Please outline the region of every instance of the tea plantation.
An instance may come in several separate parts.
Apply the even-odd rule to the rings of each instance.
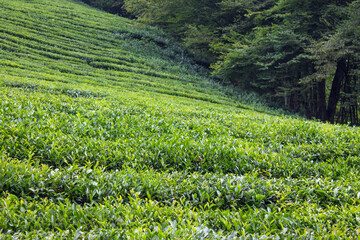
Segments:
[[[74,0],[0,0],[0,239],[319,239],[359,238],[360,231],[360,129],[355,127],[325,124],[286,114],[282,111],[270,109],[263,100],[251,94],[236,92],[219,84],[207,77],[207,71],[193,62],[183,51],[159,30],[99,11]]]

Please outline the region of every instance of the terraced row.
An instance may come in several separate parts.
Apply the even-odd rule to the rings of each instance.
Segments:
[[[128,72],[132,74],[122,79],[132,83],[131,85],[137,84],[141,87],[152,85],[152,90],[167,94],[174,94],[178,93],[184,96],[191,97],[189,86],[185,89],[179,82],[191,83],[195,95],[204,99],[213,99],[205,94],[203,86],[210,83],[192,69],[192,74],[188,74],[194,64],[180,65],[185,61],[191,62],[188,58],[172,59],[176,54],[177,49],[170,44],[166,51],[159,46],[155,46],[148,40],[144,42],[141,38],[146,38],[156,41],[168,41],[166,40],[158,40],[159,36],[150,31],[140,28],[136,29],[128,27],[130,21],[125,21],[119,25],[114,16],[106,15],[100,20],[107,20],[106,24],[100,26],[96,16],[96,11],[73,4],[74,10],[70,7],[62,11],[57,11],[57,16],[44,10],[52,7],[38,2],[16,6],[5,1],[2,8],[3,24],[0,29],[1,43],[5,58],[12,59],[17,56],[25,69],[31,68],[34,72],[34,66],[42,66],[37,72],[53,74],[59,71],[73,74],[80,79],[88,75],[92,76],[94,72],[98,72],[95,77],[113,76],[115,71],[123,73]],[[53,64],[42,64],[44,59],[49,59]],[[25,60],[24,55],[31,56],[32,61]],[[38,56],[37,63],[33,61],[35,56]],[[10,15],[9,11],[16,11]],[[112,29],[116,23],[116,30]],[[117,76],[111,78],[116,81]],[[136,79],[141,79],[138,84]],[[87,31],[81,31],[85,27]],[[138,54],[134,53],[137,48]],[[174,87],[169,88],[169,84]],[[214,91],[209,94],[214,95]],[[20,14],[24,12],[28,14]],[[143,79],[151,79],[146,81]],[[92,83],[96,84],[96,80]]]
[[[349,127],[329,126],[321,131],[317,129],[320,123],[291,119],[276,119],[256,114],[252,117],[245,117],[248,112],[243,110],[214,108],[210,110],[206,104],[196,109],[190,106],[180,108],[175,104],[165,104],[170,99],[158,100],[156,104],[149,103],[147,99],[134,94],[135,102],[130,99],[119,100],[102,97],[91,92],[74,92],[62,90],[56,94],[46,92],[25,92],[18,88],[3,88],[1,98],[0,118],[2,122],[0,129],[0,148],[12,157],[22,159],[31,157],[51,166],[58,167],[74,163],[83,165],[87,162],[97,162],[109,169],[115,169],[127,166],[140,169],[149,167],[160,170],[179,170],[244,174],[248,172],[257,172],[267,177],[330,177],[334,179],[358,173],[359,157],[358,129]],[[292,127],[288,127],[291,122]]]
[[[359,237],[360,169],[360,129],[355,127],[325,124],[290,115],[284,115],[285,111],[270,109],[265,101],[255,95],[226,88],[208,78],[206,69],[198,66],[158,29],[140,25],[125,19],[98,11],[74,0],[1,0],[0,6],[0,239],[56,239],[73,238],[96,239],[268,239],[355,238]]]

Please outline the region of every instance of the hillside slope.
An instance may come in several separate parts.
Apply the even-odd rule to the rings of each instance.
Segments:
[[[76,1],[66,0],[1,0],[0,8],[0,238],[80,238],[175,239],[233,239],[252,236],[272,239],[276,237],[357,237],[359,233],[360,209],[360,184],[359,175],[360,153],[359,128],[325,124],[272,113],[262,113],[265,107],[259,106],[252,110],[243,101],[248,95],[237,97],[228,89],[221,87],[206,77],[206,71],[184,56],[183,52],[157,30],[132,23],[128,20],[90,8]]]

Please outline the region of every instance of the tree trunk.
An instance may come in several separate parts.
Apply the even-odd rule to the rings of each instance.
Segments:
[[[312,102],[312,111],[311,116],[313,117],[315,116],[316,118],[318,107],[318,94],[316,81],[314,79],[314,82],[312,88],[313,95]]]
[[[318,92],[317,97],[318,97],[317,106],[317,110],[316,117],[321,120],[323,121],[327,120],[326,117],[327,113],[326,112],[326,83],[325,79],[324,79],[317,83],[317,88]]]
[[[333,80],[330,94],[328,103],[327,114],[327,118],[326,120],[332,123],[334,123],[334,117],[336,113],[336,109],[338,102],[340,98],[340,91],[343,84],[343,81],[346,76],[346,60],[345,58],[338,61],[337,66],[336,72]]]

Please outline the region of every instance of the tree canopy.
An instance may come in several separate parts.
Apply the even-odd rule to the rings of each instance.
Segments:
[[[113,13],[118,6],[120,13],[134,16],[138,21],[160,27],[177,39],[198,62],[211,66],[214,75],[235,87],[257,92],[286,108],[324,121],[344,123],[359,124],[358,116],[359,88],[359,14],[360,0],[184,0],[86,0],[94,5],[98,4],[102,8],[111,7]]]

